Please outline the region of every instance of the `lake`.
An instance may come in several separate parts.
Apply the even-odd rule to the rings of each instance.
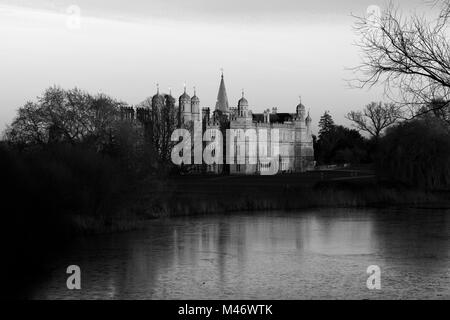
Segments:
[[[316,209],[302,212],[264,212],[162,219],[148,222],[142,230],[77,239],[66,253],[58,259],[49,278],[41,283],[33,295],[34,299],[450,299],[450,210],[426,209]],[[81,269],[81,290],[68,290],[66,286],[66,267],[77,264]],[[366,283],[368,278],[367,267],[377,265],[381,270],[381,290],[368,290]]]

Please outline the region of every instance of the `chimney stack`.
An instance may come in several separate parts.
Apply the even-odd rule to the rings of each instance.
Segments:
[[[209,122],[210,118],[210,108],[208,107],[204,107],[206,108],[202,108],[202,118],[207,122]]]

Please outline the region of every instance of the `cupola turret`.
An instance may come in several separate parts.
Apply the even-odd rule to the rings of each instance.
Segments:
[[[179,109],[180,119],[181,123],[187,123],[192,120],[191,99],[189,95],[187,94],[186,89],[186,83],[184,86],[184,92],[179,98]]]
[[[303,106],[301,99],[301,95],[300,98],[300,103],[297,105],[296,110],[296,116],[298,120],[303,121],[305,118],[306,109],[304,105]]]
[[[244,90],[242,90],[242,95],[241,99],[238,102],[238,115],[241,117],[247,117],[248,111],[248,105],[249,105],[247,100],[244,96]]]
[[[194,95],[191,99],[191,100],[192,120],[197,121],[201,120],[200,119],[200,100],[196,94],[196,87],[194,87]]]

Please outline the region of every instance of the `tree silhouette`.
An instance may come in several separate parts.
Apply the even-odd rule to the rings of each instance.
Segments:
[[[149,139],[151,144],[157,155],[159,164],[163,165],[171,163],[170,157],[172,148],[174,144],[171,140],[171,135],[178,125],[178,113],[175,104],[175,99],[170,95],[161,95],[151,98],[147,98],[138,106],[145,109],[151,110],[151,116],[148,122],[144,123],[149,133]]]
[[[450,44],[448,40],[448,29],[450,6],[450,0],[439,0],[430,2],[435,7],[439,8],[439,13],[434,20],[427,19],[422,15],[415,14],[409,15],[404,14],[391,4],[379,17],[368,16],[356,17],[355,30],[359,37],[359,41],[355,44],[360,48],[362,55],[362,63],[353,69],[360,75],[351,83],[359,87],[373,86],[377,84],[384,84],[386,94],[406,107],[409,117],[416,117],[418,109],[438,98],[450,102]],[[440,104],[437,109],[444,108]]]
[[[319,121],[319,139],[320,139],[326,134],[331,131],[334,126],[334,122],[331,115],[329,111],[325,111],[324,115],[322,115]]]
[[[354,125],[358,130],[367,132],[373,137],[378,140],[382,132],[388,127],[397,122],[401,115],[400,109],[396,105],[392,103],[372,102],[365,107],[362,111],[352,111],[345,117],[354,123]]]
[[[54,141],[73,143],[87,142],[98,147],[107,142],[110,136],[110,130],[118,115],[119,109],[123,104],[101,94],[94,96],[78,89],[65,90],[55,86],[45,90],[42,96],[38,97],[37,102],[28,102],[18,110],[18,114],[6,131],[6,137],[11,142],[21,144],[46,144]]]

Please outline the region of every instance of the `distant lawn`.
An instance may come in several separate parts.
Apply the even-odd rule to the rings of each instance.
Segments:
[[[200,196],[201,194],[210,195],[238,194],[242,192],[247,193],[256,192],[260,194],[268,192],[271,193],[277,193],[286,189],[298,189],[313,188],[318,183],[322,181],[344,180],[348,179],[355,183],[374,183],[376,179],[373,171],[368,169],[360,170],[350,169],[342,170],[316,171],[303,173],[285,174],[270,176],[251,175],[245,176],[216,176],[212,175],[204,176],[187,175],[174,178],[175,187],[180,194],[184,194],[185,196],[194,195]]]
[[[284,174],[272,176],[248,175],[237,176],[233,175],[192,175],[178,176],[162,181],[153,181],[142,184],[131,202],[137,216],[155,217],[181,215],[212,214],[240,211],[293,210],[320,207],[365,207],[400,206],[416,206],[441,204],[450,207],[449,203],[444,199],[449,198],[448,192],[444,194],[411,188],[401,185],[379,181],[372,169],[366,167],[315,171],[298,174]]]

